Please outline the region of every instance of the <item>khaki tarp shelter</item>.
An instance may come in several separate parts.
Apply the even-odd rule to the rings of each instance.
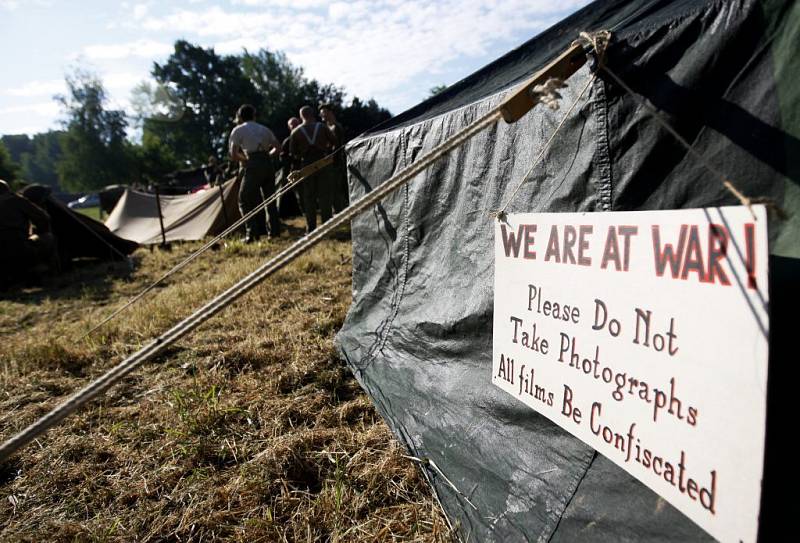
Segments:
[[[241,217],[237,205],[237,197],[239,184],[236,179],[231,179],[219,187],[212,187],[193,194],[183,195],[162,195],[158,197],[154,194],[127,189],[104,224],[115,234],[142,244],[153,244],[183,240],[191,241],[218,234]],[[161,222],[159,218],[159,207],[165,236],[162,237]]]

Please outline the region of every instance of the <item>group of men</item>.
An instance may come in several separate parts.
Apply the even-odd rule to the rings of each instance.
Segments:
[[[344,130],[336,120],[335,113],[329,104],[321,104],[319,110],[322,123],[318,120],[313,107],[303,106],[299,112],[299,118],[293,117],[286,122],[291,134],[281,143],[269,128],[255,121],[256,111],[252,105],[242,105],[237,112],[236,125],[229,136],[229,151],[231,160],[241,163],[243,172],[239,193],[239,206],[243,217],[275,193],[276,188],[274,160],[279,158],[285,181],[291,171],[298,170],[332,154],[334,163],[319,170],[298,184],[299,201],[306,221],[306,233],[316,229],[318,210],[323,223],[348,206],[346,170],[343,148],[345,141]],[[264,235],[275,237],[279,235],[281,226],[276,202],[267,205],[267,222],[263,213],[258,213],[246,222],[246,243],[252,242]]]

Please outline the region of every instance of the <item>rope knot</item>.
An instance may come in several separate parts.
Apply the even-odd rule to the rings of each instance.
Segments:
[[[586,32],[580,32],[578,42],[582,43],[588,57],[590,70],[593,72],[604,65],[605,54],[611,39],[611,32],[607,30],[601,30],[592,33]]]

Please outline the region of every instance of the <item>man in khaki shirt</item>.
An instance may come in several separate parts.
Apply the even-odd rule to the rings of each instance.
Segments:
[[[231,159],[240,162],[244,165],[244,172],[239,191],[239,208],[243,216],[261,204],[275,193],[275,173],[270,154],[279,154],[282,146],[270,129],[254,121],[255,115],[255,107],[246,104],[241,106],[237,113],[237,125],[232,131],[229,138],[229,150]],[[277,237],[280,233],[280,223],[276,204],[274,202],[267,206],[267,214],[269,218],[269,233],[267,229],[264,213],[260,212],[246,222],[246,234],[245,243],[256,241],[261,235],[268,234],[272,237]]]

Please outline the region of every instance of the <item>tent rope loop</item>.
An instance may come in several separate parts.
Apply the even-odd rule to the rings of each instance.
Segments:
[[[529,169],[516,186],[511,195],[501,209],[489,213],[500,222],[505,222],[507,215],[507,209],[519,192],[521,188],[529,179],[534,170],[540,163],[545,156],[555,138],[563,127],[580,100],[589,88],[596,77],[594,73],[588,80],[580,92],[575,98],[569,108],[563,116],[547,141],[542,148],[540,152],[531,165]],[[545,86],[554,79],[550,79],[544,84]],[[567,86],[562,84],[560,88]]]

